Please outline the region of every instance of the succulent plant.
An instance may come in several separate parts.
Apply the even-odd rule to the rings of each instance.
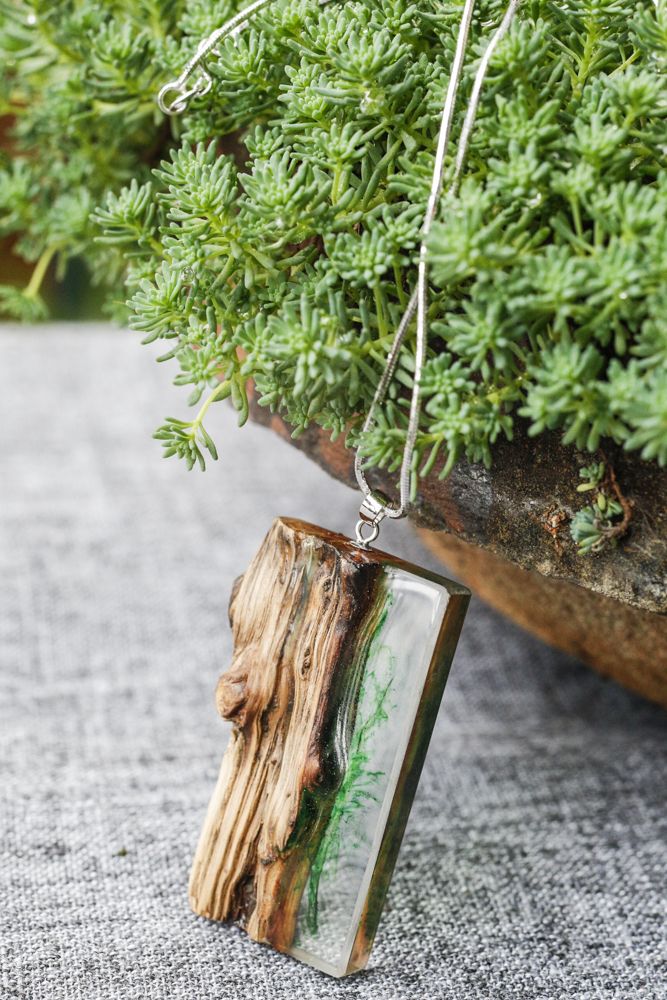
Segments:
[[[245,420],[251,381],[262,403],[280,410],[297,433],[313,422],[356,443],[395,328],[415,280],[415,256],[461,4],[420,0],[364,0],[321,7],[315,0],[278,0],[255,17],[246,32],[223,42],[208,64],[214,86],[182,119],[165,120],[154,103],[159,86],[178,73],[199,40],[237,10],[230,0],[0,0],[0,107],[14,122],[0,171],[0,232],[15,237],[16,252],[36,265],[26,289],[0,288],[0,309],[29,320],[46,314],[39,287],[53,261],[61,276],[72,257],[85,260],[92,280],[105,288],[109,309],[150,341],[162,339],[198,412],[192,420],[170,419],[156,432],[166,450],[193,465],[218,454],[203,421],[211,403],[229,397]],[[559,428],[566,442],[591,451],[609,439],[664,465],[667,459],[667,0],[525,0],[517,21],[491,61],[462,186],[444,200],[430,238],[431,274],[430,338],[416,468],[445,475],[460,457],[491,463],[494,442],[524,417],[533,435]],[[368,462],[395,468],[400,461],[413,356],[409,341],[379,426],[360,443]],[[465,98],[485,39],[504,9],[500,0],[479,0],[463,89]]]

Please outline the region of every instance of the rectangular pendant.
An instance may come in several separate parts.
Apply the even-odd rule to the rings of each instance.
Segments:
[[[210,919],[236,921],[253,937],[337,977],[362,969],[368,959],[470,595],[464,587],[387,554],[359,546],[345,537],[296,520],[277,518],[246,573],[236,581],[229,608],[235,648],[231,668],[220,678],[217,696],[219,712],[234,725],[197,848],[190,881],[190,901],[195,912]]]

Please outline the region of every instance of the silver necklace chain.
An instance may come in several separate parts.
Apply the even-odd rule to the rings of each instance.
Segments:
[[[428,338],[428,237],[436,215],[442,191],[445,165],[472,18],[476,0],[465,0],[458,31],[455,53],[442,113],[428,202],[422,226],[418,260],[417,284],[400,321],[386,361],[385,367],[362,427],[362,438],[374,426],[377,412],[386,398],[407,332],[416,312],[417,316],[415,362],[408,423],[400,470],[399,499],[396,505],[370,487],[359,451],[355,455],[355,477],[364,498],[355,531],[357,543],[367,549],[377,538],[381,521],[386,517],[401,518],[406,515],[410,501],[412,470],[421,409],[421,385]],[[157,98],[158,107],[167,115],[181,115],[193,98],[205,96],[212,88],[212,78],[205,65],[206,57],[215,52],[217,44],[226,37],[236,37],[248,27],[249,18],[275,0],[256,0],[200,42],[198,48],[179,76],[162,87]],[[508,30],[522,0],[510,0],[502,19],[489,41],[479,62],[459,138],[453,176],[447,193],[451,196],[458,189],[480,100],[483,83],[495,49]],[[331,0],[319,0],[322,6]]]
[[[380,521],[385,517],[403,518],[410,502],[412,467],[421,409],[421,380],[426,357],[428,320],[428,238],[441,196],[446,155],[449,143],[475,0],[466,0],[459,25],[456,48],[442,114],[428,203],[422,227],[419,251],[417,284],[399,324],[384,370],[362,428],[362,436],[369,432],[374,423],[377,411],[384,401],[396,367],[405,337],[416,311],[417,318],[415,364],[408,424],[400,471],[399,502],[394,505],[372,490],[368,483],[359,451],[355,454],[355,476],[364,497],[356,530],[357,541],[366,547],[378,537]],[[459,139],[454,171],[448,194],[453,195],[458,188],[481,95],[482,87],[491,58],[498,44],[509,28],[522,0],[511,0],[501,22],[489,41],[478,66]]]

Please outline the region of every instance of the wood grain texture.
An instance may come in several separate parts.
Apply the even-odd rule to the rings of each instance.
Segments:
[[[192,909],[209,919],[237,921],[251,936],[337,977],[366,966],[470,595],[464,587],[381,551],[362,549],[348,538],[302,522],[278,518],[246,573],[236,583],[229,607],[235,649],[232,664],[220,680],[217,695],[219,711],[234,726],[194,859],[190,887]]]
[[[229,608],[235,648],[232,666],[220,679],[217,695],[219,712],[235,724],[197,849],[190,885],[191,906],[201,916],[239,922],[252,937],[285,950],[291,942],[313,850],[325,828],[341,777],[346,741],[354,721],[355,675],[361,679],[361,669],[381,605],[382,573],[377,559],[338,536],[278,518],[245,575],[237,581]],[[346,670],[335,669],[343,661]]]

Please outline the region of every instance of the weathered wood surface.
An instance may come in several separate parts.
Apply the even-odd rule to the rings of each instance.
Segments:
[[[469,597],[466,588],[376,550],[363,550],[349,539],[301,522],[278,518],[245,575],[236,583],[229,608],[235,648],[232,665],[218,683],[218,709],[234,726],[196,852],[189,889],[193,910],[208,918],[237,921],[251,935],[339,977],[364,966],[369,955]]]
[[[348,681],[342,689],[343,672],[335,669],[340,660],[362,662],[379,604],[380,567],[371,555],[349,544],[346,550],[330,542],[325,532],[318,538],[295,522],[277,520],[247,572],[237,581],[229,608],[235,649],[232,666],[220,679],[216,698],[221,715],[235,724],[196,854],[190,886],[192,909],[207,918],[238,921],[252,937],[283,949],[290,946],[310,860],[303,843],[317,844],[319,832],[326,823],[340,777],[338,762],[345,733],[332,731],[340,716],[341,699],[355,700]],[[354,720],[348,712],[346,727]]]

